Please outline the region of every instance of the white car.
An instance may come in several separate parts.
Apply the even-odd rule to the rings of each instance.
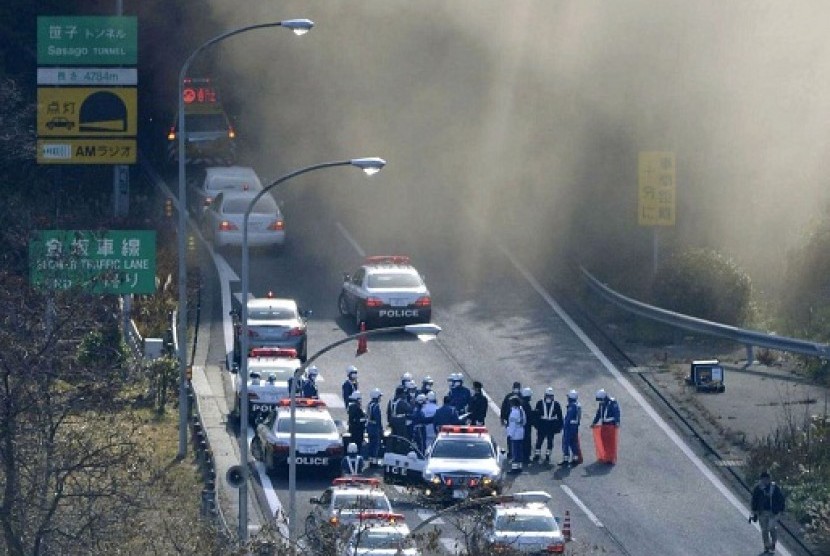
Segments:
[[[477,554],[561,554],[565,553],[566,539],[547,503],[552,498],[547,492],[537,491],[517,494],[516,501],[497,504],[486,510],[486,514],[478,529],[472,536],[473,552]]]
[[[204,236],[213,243],[214,248],[221,248],[229,246],[241,247],[243,243],[243,229],[244,215],[257,193],[253,191],[227,191],[219,193],[204,213],[202,227]],[[266,193],[254,205],[249,215],[247,244],[249,248],[273,248],[278,252],[285,243],[285,220],[275,200]]]
[[[189,201],[189,205],[194,213],[199,216],[211,205],[218,193],[225,191],[262,191],[262,185],[260,179],[253,168],[240,166],[218,166],[216,167],[208,167],[205,171],[205,177],[199,184],[190,186],[191,197]]]
[[[296,466],[312,468],[334,475],[341,473],[341,463],[344,456],[344,448],[340,429],[322,400],[297,398],[295,412]],[[258,424],[255,434],[251,442],[250,453],[256,460],[264,462],[267,472],[286,471],[289,465],[290,440],[292,426],[290,410],[290,399],[282,399],[266,420]]]
[[[276,298],[270,291],[266,297],[258,298],[250,298],[247,303],[248,317],[248,348],[267,347],[292,348],[297,351],[297,357],[301,362],[305,362],[307,358],[307,321],[312,312],[308,310],[300,310],[295,300],[288,298]],[[235,310],[231,312],[234,321],[234,347],[233,358],[236,363],[241,363],[241,340],[240,336],[242,329],[239,313]]]
[[[458,500],[473,496],[486,496],[500,494],[505,476],[504,464],[506,460],[504,452],[498,448],[485,426],[445,425],[441,429],[432,445],[427,449],[426,462],[423,470],[424,494],[430,498],[449,500]]]
[[[298,358],[296,350],[292,348],[261,348],[251,348],[248,360],[248,384],[247,388],[249,425],[254,425],[265,418],[281,400],[289,398],[288,386],[293,374],[302,364]],[[236,379],[233,414],[238,419],[240,414],[241,404],[241,381]],[[238,374],[238,365],[234,364],[230,371],[234,374]]]
[[[342,550],[341,556],[417,556],[423,553],[415,547],[414,541],[410,536],[410,529],[404,522],[403,514],[376,512],[362,512]]]

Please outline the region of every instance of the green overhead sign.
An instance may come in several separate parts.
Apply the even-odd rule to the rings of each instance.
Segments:
[[[30,278],[33,286],[56,289],[79,287],[91,293],[102,294],[151,294],[155,292],[156,258],[156,232],[149,230],[86,231],[80,230],[41,230],[29,244],[30,268]]]
[[[37,18],[37,65],[54,66],[74,66],[95,65],[128,66],[137,64],[137,18],[133,16],[42,16]]]

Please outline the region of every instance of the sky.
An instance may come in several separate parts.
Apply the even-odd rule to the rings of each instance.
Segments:
[[[209,55],[202,71],[218,71],[238,105],[241,131],[255,148],[254,163],[262,175],[275,176],[290,169],[326,160],[374,155],[389,159],[383,182],[394,184],[372,198],[378,226],[401,226],[400,211],[381,209],[390,205],[419,207],[416,225],[453,238],[462,248],[465,236],[494,231],[507,245],[534,260],[571,256],[590,267],[651,266],[655,229],[637,224],[637,163],[639,151],[673,151],[677,166],[677,214],[674,226],[657,229],[661,257],[683,247],[713,247],[736,259],[760,284],[780,282],[786,251],[798,245],[811,220],[824,218],[828,205],[827,189],[830,43],[825,34],[830,4],[819,0],[770,1],[582,0],[464,0],[284,2],[203,0],[185,7],[180,24],[197,39],[213,30],[291,18],[310,18],[317,24],[309,35],[297,38],[280,29],[254,32],[228,41]],[[322,195],[345,218],[366,216],[365,198]]]

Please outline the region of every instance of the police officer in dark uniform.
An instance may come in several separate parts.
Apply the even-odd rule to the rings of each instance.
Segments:
[[[563,419],[561,407],[558,401],[554,400],[554,391],[552,387],[548,387],[545,391],[544,397],[537,402],[535,408],[536,418],[537,438],[535,446],[534,461],[539,462],[541,454],[541,449],[543,442],[547,441],[544,462],[550,464],[550,457],[554,442],[554,436],[562,430]]]
[[[319,391],[316,383],[316,379],[319,373],[319,372],[316,366],[312,366],[307,369],[307,378],[302,383],[302,389],[301,396],[305,398],[319,399]]]
[[[407,422],[412,409],[407,399],[405,390],[400,386],[396,391],[396,396],[390,406],[389,422],[392,436],[389,440],[395,453],[408,453],[409,432]]]
[[[351,365],[346,370],[346,379],[342,385],[342,392],[344,403],[348,405],[350,401],[352,393],[358,389],[358,382],[357,380],[358,370],[355,366]]]
[[[442,406],[437,409],[433,419],[433,426],[436,433],[440,432],[441,427],[445,425],[457,425],[461,423],[455,407],[451,403],[450,395],[444,396]]]
[[[348,428],[350,437],[350,441],[356,445],[358,449],[358,453],[362,452],[367,420],[366,414],[362,407],[361,401],[362,397],[360,391],[356,390],[350,396],[350,403],[348,407]]]
[[[483,387],[482,383],[478,381],[473,381],[473,394],[468,405],[470,425],[485,425],[485,420],[488,409],[488,402],[483,393]]]
[[[383,427],[382,418],[382,412],[380,408],[380,402],[382,395],[381,389],[375,388],[370,392],[370,401],[367,405],[367,422],[366,426],[368,441],[368,459],[369,465],[380,465],[381,462],[380,457]]]

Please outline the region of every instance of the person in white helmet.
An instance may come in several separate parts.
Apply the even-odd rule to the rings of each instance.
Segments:
[[[382,393],[379,388],[374,388],[370,394],[370,400],[367,406],[367,421],[366,428],[368,440],[368,461],[369,465],[380,465],[380,456],[383,426],[382,419],[381,401]]]
[[[306,369],[306,379],[302,383],[302,397],[306,398],[319,399],[319,391],[316,382],[319,372],[317,367],[313,365]]]
[[[360,475],[364,467],[364,462],[363,458],[359,453],[358,445],[354,443],[350,443],[347,448],[347,456],[343,458],[341,464],[343,475],[348,476]]]
[[[545,391],[543,398],[537,401],[535,408],[536,418],[537,438],[535,446],[534,461],[539,461],[541,456],[541,449],[544,442],[547,442],[544,459],[545,464],[550,463],[550,457],[554,443],[554,436],[562,430],[563,419],[561,407],[558,401],[554,400],[554,391],[552,387],[548,387]]]
[[[418,448],[421,454],[425,453],[426,443],[426,427],[428,420],[423,411],[423,407],[427,400],[426,394],[420,393],[415,398],[415,402],[411,413],[412,427],[412,440]]]
[[[366,414],[362,407],[362,396],[360,390],[355,390],[350,397],[350,402],[347,409],[348,417],[348,428],[351,442],[356,444],[360,453],[362,450],[366,426],[367,418]]]
[[[607,424],[615,426],[620,426],[620,414],[619,405],[615,398],[609,396],[603,388],[596,392],[595,398],[598,403],[597,411],[591,426],[602,425]]]
[[[525,423],[525,427],[523,439],[523,456],[522,461],[526,463],[530,462],[532,450],[532,429],[535,422],[535,412],[531,404],[532,390],[529,386],[521,389],[520,402],[526,416]]]
[[[595,398],[598,403],[597,411],[591,425],[592,429],[599,427],[599,431],[594,431],[595,444],[597,455],[597,461],[601,463],[615,464],[617,459],[618,431],[620,423],[620,409],[616,399],[608,395],[604,389],[599,389],[596,393]]]
[[[342,385],[342,393],[344,402],[347,406],[351,398],[351,394],[358,389],[358,369],[353,365],[349,365],[346,370],[346,379]]]
[[[404,372],[401,376],[401,386],[402,386],[406,389],[408,385],[406,384],[410,381],[413,381],[413,375],[409,372]]]
[[[578,433],[581,420],[581,406],[578,401],[578,392],[572,389],[567,396],[567,406],[564,418],[562,443],[563,459],[558,465],[569,465],[576,466],[583,462]]]
[[[508,418],[508,423],[506,429],[506,434],[512,445],[511,454],[512,452],[511,472],[519,472],[522,470],[524,461],[524,447],[523,449],[525,425],[527,421],[527,417],[523,408],[520,397],[515,397],[510,400],[511,409]]]
[[[425,437],[426,441],[425,443],[427,447],[431,446],[436,436],[434,425],[434,417],[438,407],[436,399],[436,395],[434,391],[429,391],[426,395],[426,401],[423,407],[423,415],[427,420],[427,424],[425,428]]]

